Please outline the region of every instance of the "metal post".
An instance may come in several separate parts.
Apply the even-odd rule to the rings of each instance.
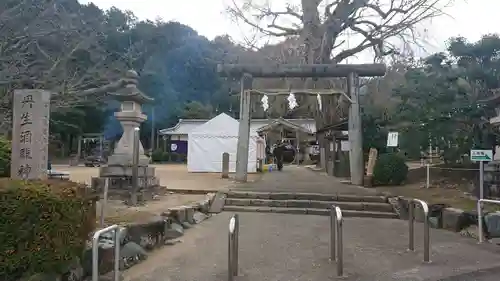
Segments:
[[[114,231],[114,248],[115,246],[114,252],[115,256],[114,257],[114,275],[113,281],[119,281],[119,267],[120,251],[119,246],[120,248],[119,233],[118,235],[119,225],[113,225],[106,228],[96,231],[93,236],[92,241],[92,281],[99,281],[99,272],[98,268],[99,264],[99,257],[98,259],[99,251],[99,240],[101,235],[109,232]]]
[[[410,201],[409,206],[409,216],[408,220],[409,226],[409,242],[408,249],[412,251],[414,251],[414,205],[413,201]]]
[[[428,162],[426,165],[426,188],[430,188],[430,165]]]
[[[500,200],[483,199],[479,199],[477,204],[478,220],[478,237],[479,243],[483,243],[484,242],[483,231],[483,214],[482,205],[483,203],[500,204]]]
[[[337,276],[343,276],[343,235],[342,226],[343,222],[340,208],[338,208],[337,210],[336,208],[337,214],[337,218],[340,216],[340,219],[337,219],[338,226],[336,227],[337,229]]]
[[[480,194],[479,199],[484,199],[484,162],[482,161],[479,162],[480,170],[480,176],[479,180],[480,186]]]
[[[100,224],[101,228],[104,228],[105,212],[105,208],[106,210],[108,196],[109,184],[109,178],[105,178],[103,194],[103,198],[101,203],[100,218]]]
[[[234,263],[234,267],[233,272],[234,276],[237,276],[238,274],[239,262],[239,216],[238,214],[234,214],[235,222],[234,241],[233,253]]]
[[[483,243],[483,226],[482,209],[482,205],[483,199],[479,199],[477,204],[478,220],[478,237],[479,243]]]
[[[236,214],[231,217],[229,222],[228,243],[228,281],[233,281],[235,276],[237,276],[238,272],[238,242],[239,224],[238,215]]]
[[[131,200],[132,205],[136,205],[137,203],[137,193],[139,189],[139,157],[140,135],[140,129],[141,128],[138,127],[134,128],[133,149],[132,170],[132,196]]]
[[[409,247],[408,245],[409,250],[414,251],[414,223],[415,205],[416,203],[420,204],[423,210],[424,214],[424,262],[430,262],[430,240],[429,217],[429,211],[428,204],[421,200],[417,199],[411,199],[409,206],[409,219],[408,217],[409,225]]]
[[[336,214],[335,207],[331,206],[333,207],[330,210],[330,260],[332,261],[336,261]]]
[[[342,226],[343,220],[342,216],[342,212],[340,208],[336,206],[332,206],[330,212],[330,257],[331,261],[336,261],[337,265],[337,276],[343,276],[343,245]]]
[[[114,275],[114,281],[119,281],[120,279],[120,274],[119,276],[120,267],[119,269],[120,263],[119,264],[120,256],[120,241],[119,230],[118,226],[117,226],[114,231],[114,272],[113,277]]]

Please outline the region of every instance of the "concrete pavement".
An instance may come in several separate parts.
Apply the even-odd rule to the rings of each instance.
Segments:
[[[339,178],[328,176],[324,173],[312,171],[304,167],[293,165],[286,165],[282,172],[276,171],[265,173],[259,181],[237,185],[230,190],[245,191],[274,192],[294,192],[311,193],[334,194],[339,193],[343,194],[362,195],[373,195],[377,193],[374,190],[342,183]]]
[[[416,224],[416,252],[407,252],[407,222],[402,220],[368,219],[355,218],[344,220],[344,245],[345,275],[342,279],[336,276],[335,264],[329,262],[329,224],[328,217],[294,215],[247,213],[241,213],[240,218],[240,274],[236,281],[322,281],[329,280],[384,281],[393,280],[416,281],[425,280],[468,281],[477,280],[488,281],[500,271],[500,250],[497,246],[479,245],[473,240],[461,237],[454,233],[441,230],[431,230],[431,264],[422,263],[422,229],[420,224]],[[227,235],[230,213],[223,213],[215,216],[187,233],[183,242],[153,253],[147,261],[132,268],[125,274],[129,281],[219,281],[227,279]]]
[[[388,281],[392,280],[411,281],[491,281],[499,279],[500,269],[500,247],[491,244],[479,245],[473,239],[461,237],[457,234],[443,230],[431,229],[431,264],[423,263],[422,238],[422,225],[415,223],[416,252],[407,252],[408,238],[408,230],[407,221],[391,219],[346,218],[344,222],[344,278],[337,277],[335,264],[329,261],[329,218],[312,215],[294,215],[270,213],[240,213],[240,274],[235,281],[315,281],[336,280],[359,281]],[[129,281],[216,281],[227,280],[228,224],[231,213],[223,212],[198,225],[183,236],[183,242],[171,247],[166,247],[151,254],[148,260],[128,270],[125,275]],[[245,191],[274,192],[297,192],[331,194],[374,195],[373,190],[347,185],[334,178],[296,166],[287,166],[283,172],[266,173],[260,181],[236,186],[232,190]]]

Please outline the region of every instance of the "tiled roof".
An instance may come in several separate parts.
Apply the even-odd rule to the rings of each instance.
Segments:
[[[160,135],[186,135],[198,126],[203,124],[207,122],[207,119],[179,119],[179,122],[173,127],[160,130]],[[289,122],[299,125],[305,129],[313,133],[317,132],[314,119],[283,119]],[[257,131],[262,127],[272,123],[275,119],[251,119],[250,130],[253,131]]]

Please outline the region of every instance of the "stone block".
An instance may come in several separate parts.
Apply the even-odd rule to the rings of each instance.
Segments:
[[[147,258],[147,253],[144,248],[141,247],[141,246],[134,242],[128,242],[128,243],[124,245],[121,249],[120,254],[120,270],[124,270],[131,267],[132,266]]]
[[[488,214],[484,216],[484,220],[486,228],[487,229],[489,238],[500,238],[500,212],[495,212],[491,213],[488,213]]]
[[[176,239],[184,235],[184,228],[179,224],[175,223],[171,223],[166,227],[164,235],[165,240],[174,239]]]
[[[187,207],[185,211],[186,211],[186,222],[190,223],[188,224],[193,224],[195,223],[194,218],[195,211],[195,207],[193,207],[189,206],[191,207]]]
[[[209,200],[208,198],[200,202],[199,210],[204,213],[208,213],[210,208],[210,198]]]
[[[449,230],[457,232],[461,230],[461,219],[464,215],[464,211],[460,209],[454,208],[444,208],[442,212],[442,224],[443,228]]]
[[[285,200],[290,199],[291,195],[290,195],[286,193],[271,193],[269,197],[269,199],[274,200]]]
[[[164,235],[165,227],[168,223],[167,219],[161,216],[154,216],[147,220],[142,222],[130,224],[127,227],[127,241],[132,241],[138,244],[142,247],[149,249],[154,248],[158,243],[162,236]]]
[[[201,212],[195,212],[193,216],[194,223],[197,224],[198,224],[207,219],[208,217],[207,215]]]
[[[177,221],[178,223],[182,223],[186,221],[187,220],[186,211],[186,207],[182,206],[178,207],[172,208],[169,208],[170,217]]]

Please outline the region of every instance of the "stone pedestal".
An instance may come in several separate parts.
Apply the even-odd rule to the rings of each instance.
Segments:
[[[141,123],[147,119],[146,115],[136,111],[121,111],[114,114],[115,116],[120,122],[123,128],[123,134],[120,140],[116,145],[114,152],[108,159],[108,166],[114,166],[116,165],[121,166],[131,166],[133,163],[133,152],[134,128],[139,127]],[[147,166],[149,163],[149,158],[144,155],[144,149],[141,142],[139,142],[139,166]]]

